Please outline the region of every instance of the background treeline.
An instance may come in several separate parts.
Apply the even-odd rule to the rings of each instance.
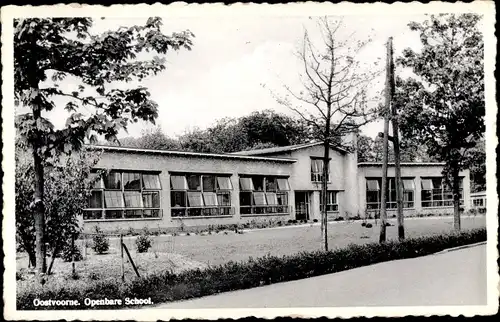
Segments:
[[[313,140],[314,134],[310,127],[302,120],[268,110],[254,112],[249,115],[236,118],[224,118],[219,120],[214,124],[206,129],[195,128],[175,137],[168,137],[159,126],[151,130],[144,131],[139,138],[128,137],[120,139],[115,143],[102,143],[131,147],[195,152],[218,153],[227,153],[247,150],[307,143]]]

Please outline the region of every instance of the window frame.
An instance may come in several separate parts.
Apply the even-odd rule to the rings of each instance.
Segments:
[[[233,187],[230,175],[203,173],[198,173],[190,172],[182,173],[172,172],[169,177],[183,177],[186,184],[185,189],[173,189],[175,185],[171,184],[171,216],[172,219],[181,218],[226,217],[233,216],[232,195]],[[175,193],[182,193],[184,197],[184,206],[179,206],[175,207],[172,203],[174,200],[172,196]],[[200,205],[191,205],[190,197],[193,193],[200,194]],[[198,177],[199,186],[193,189],[189,185],[188,177]],[[221,204],[219,200],[225,200],[230,204]],[[206,184],[209,176],[212,184]],[[213,200],[215,204],[211,204]]]
[[[338,195],[339,191],[335,190],[327,190],[327,205],[326,203],[327,212],[339,212]],[[324,211],[323,210],[323,191],[320,191],[320,212]],[[330,196],[334,196],[331,199]]]
[[[239,175],[240,188],[245,187],[249,186],[242,183],[246,180],[252,182],[252,186],[253,190],[246,190],[240,189],[239,193],[240,207],[240,214],[243,216],[266,215],[279,214],[285,215],[290,213],[289,202],[289,198],[288,194],[290,190],[290,186],[288,181],[289,177],[274,175],[245,175]],[[262,181],[262,190],[256,190],[254,184],[255,186],[254,177]],[[244,200],[250,201],[251,205],[241,202]],[[269,184],[272,180],[273,184]],[[255,199],[257,195],[259,199]],[[269,203],[271,200],[272,204]]]
[[[382,177],[365,177],[366,185],[365,189],[366,194],[365,198],[366,208],[368,210],[380,210],[381,206],[381,197]],[[403,209],[415,209],[415,198],[416,188],[412,190],[410,189],[406,189],[404,183],[409,181],[413,182],[413,187],[415,187],[415,177],[402,177],[401,182],[403,186]],[[386,205],[386,209],[389,210],[396,209],[397,207],[396,179],[395,177],[387,177]],[[368,201],[368,195],[376,192],[376,202]],[[369,183],[370,182],[377,181],[377,189],[371,189]],[[411,194],[413,201],[406,201],[404,197]]]
[[[83,218],[84,222],[97,221],[101,221],[149,219],[161,219],[162,215],[161,198],[162,198],[161,187],[160,172],[154,171],[128,170],[112,169],[107,173],[103,174],[98,181],[98,185],[94,184],[93,188],[90,189],[90,194],[98,191],[101,195],[101,208],[90,207],[90,202],[84,210]],[[139,188],[130,189],[126,189],[123,181],[124,174],[138,173]],[[105,177],[111,173],[118,176],[120,184],[120,189],[110,188],[106,188],[106,182]],[[158,200],[158,207],[145,207],[144,202],[144,194],[157,194]],[[156,180],[158,184],[158,188],[145,188],[144,185],[143,175],[156,176]],[[138,194],[128,201],[134,200],[135,205],[128,204],[126,194],[130,197],[134,194]],[[119,204],[113,204],[108,207],[108,201],[119,198]],[[99,175],[94,169],[91,176]],[[112,193],[118,195],[113,197],[109,195]],[[127,215],[134,212],[133,216]]]
[[[311,182],[316,183],[321,183],[322,181],[324,166],[324,158],[320,157],[310,157],[310,163],[311,161],[310,168],[310,172]],[[316,171],[314,170],[314,166],[313,166],[315,161],[321,161],[321,168]],[[328,174],[327,183],[331,183],[331,172],[329,168],[330,167],[330,163],[329,161],[329,166],[327,170],[327,176]]]
[[[453,193],[452,188],[448,186],[444,177],[421,177],[421,204],[422,208],[446,208],[453,207]],[[459,180],[459,202],[460,206],[464,206],[464,200],[463,183],[464,177],[460,175]],[[428,182],[432,182],[431,189],[424,189],[423,181]],[[439,179],[441,179],[439,186],[440,187],[436,187],[434,183]],[[424,194],[430,194],[430,198],[424,197]],[[451,198],[445,198],[445,196],[451,196]],[[439,198],[435,198],[436,195]]]

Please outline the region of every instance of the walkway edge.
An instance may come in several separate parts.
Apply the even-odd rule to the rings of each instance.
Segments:
[[[433,254],[433,255],[437,255],[453,251],[463,249],[477,246],[482,245],[486,245],[486,241],[482,241],[484,242],[480,242],[472,244],[464,245],[451,248],[447,249],[444,250]]]

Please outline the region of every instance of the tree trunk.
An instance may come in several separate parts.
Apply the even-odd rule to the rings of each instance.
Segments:
[[[392,38],[390,38],[388,44],[388,68],[387,73],[390,97],[390,101],[392,108],[392,118],[393,140],[393,144],[395,168],[396,199],[397,203],[397,213],[398,233],[398,237],[400,241],[405,239],[403,206],[403,187],[401,175],[401,169],[400,162],[401,158],[399,136],[399,127],[397,113],[397,107],[393,99],[392,95],[394,92],[394,72],[393,55]]]
[[[328,198],[327,194],[327,190],[329,171],[329,152],[330,148],[329,147],[330,143],[328,137],[324,142],[324,157],[323,166],[322,189],[322,204],[323,206],[321,210],[322,214],[323,228],[324,250],[328,252],[328,235],[327,204]]]
[[[387,45],[386,78],[385,91],[384,123],[383,149],[382,158],[383,158],[382,171],[382,181],[380,207],[380,219],[381,225],[380,229],[379,242],[382,243],[386,241],[386,228],[387,214],[386,210],[387,188],[387,179],[388,157],[389,120],[389,116],[392,98],[391,64],[392,56],[391,47],[392,49],[392,38],[389,38]]]
[[[34,219],[36,239],[35,241],[36,263],[38,279],[41,283],[42,276],[46,271],[45,242],[44,233],[45,235],[45,220],[44,197],[44,176],[43,161],[39,153],[38,149],[41,142],[40,135],[37,130],[35,136],[33,143],[34,173]],[[36,123],[42,114],[39,107],[35,105],[33,108],[33,118]],[[38,95],[38,89],[33,89],[34,95]]]
[[[27,250],[29,261],[29,265],[34,268],[36,267],[36,259],[35,252],[32,250],[29,251]]]
[[[452,176],[452,186],[453,194],[454,216],[454,227],[455,231],[460,231],[461,229],[460,207],[459,185],[459,173],[458,169],[453,169]]]

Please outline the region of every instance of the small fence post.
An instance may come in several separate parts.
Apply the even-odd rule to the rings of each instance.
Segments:
[[[87,246],[86,235],[87,234],[83,233],[83,238],[84,254],[84,258],[86,261],[87,257]]]
[[[72,263],[72,272],[74,276],[75,274],[75,263],[74,258],[75,242],[75,237],[73,233],[72,238],[71,245],[71,249],[72,259],[71,257]]]
[[[136,267],[134,262],[127,247],[123,243],[123,248],[124,248],[128,257],[129,261],[133,268],[138,278],[139,276],[140,278],[140,275],[138,271],[137,267]]]
[[[121,265],[122,281],[126,280],[125,279],[124,266],[124,257],[123,246],[124,248],[123,241],[123,236],[124,235],[120,234],[120,247],[121,261]]]

